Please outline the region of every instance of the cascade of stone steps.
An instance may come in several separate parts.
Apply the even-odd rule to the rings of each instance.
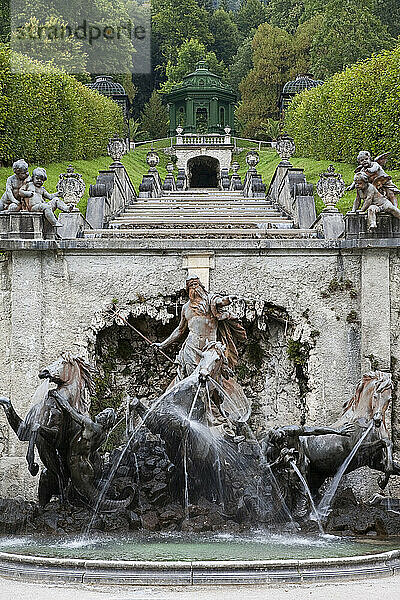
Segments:
[[[110,222],[108,230],[85,230],[85,237],[219,237],[223,238],[242,237],[315,237],[315,231],[296,229],[292,220],[288,217],[268,199],[246,198],[240,192],[211,189],[192,189],[184,191],[165,192],[161,198],[139,198],[127,208],[125,212]]]

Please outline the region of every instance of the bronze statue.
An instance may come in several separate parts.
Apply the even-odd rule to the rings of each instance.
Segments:
[[[0,199],[0,211],[7,210],[11,212],[15,212],[21,210],[21,197],[19,193],[21,188],[30,181],[30,178],[28,169],[28,165],[25,160],[20,159],[13,163],[13,167],[14,175],[8,177],[6,184],[6,190]]]
[[[368,182],[371,184],[397,208],[397,196],[400,192],[396,185],[394,185],[391,177],[385,172],[383,168],[386,164],[390,153],[386,153],[379,156],[372,160],[371,155],[368,151],[361,151],[357,157],[358,166],[355,170],[356,174],[364,172],[368,179]],[[351,190],[355,188],[355,182],[353,182],[346,190]]]
[[[94,417],[94,421],[86,414],[80,413],[59,394],[55,393],[54,398],[56,403],[64,415],[69,415],[77,426],[71,434],[68,446],[67,460],[71,481],[74,489],[86,503],[95,508],[99,499],[100,493],[96,485],[102,473],[99,467],[101,460],[98,450],[106,440],[117,419],[116,413],[113,408],[106,408]],[[133,500],[131,496],[124,500],[116,500],[102,499],[100,510],[116,510],[124,508]]]
[[[33,476],[38,473],[39,468],[34,459],[34,452],[36,447],[44,467],[40,475],[38,491],[39,503],[43,505],[47,504],[53,495],[59,495],[63,502],[66,498],[66,490],[69,479],[69,470],[67,460],[68,445],[71,434],[71,423],[66,421],[61,410],[55,400],[55,394],[63,397],[65,401],[82,413],[87,413],[89,407],[86,395],[88,390],[91,394],[94,389],[92,374],[93,370],[85,361],[68,353],[62,353],[58,359],[40,371],[39,379],[47,379],[57,385],[57,389],[48,391],[38,404],[34,404],[23,420],[16,412],[8,398],[0,397],[0,403],[3,407],[10,425],[20,440],[29,442],[27,455],[28,469]]]
[[[154,343],[157,347],[164,349],[187,336],[175,360],[178,366],[177,376],[170,386],[192,374],[199,363],[203,350],[209,342],[221,341],[225,346],[225,353],[227,360],[227,365],[222,374],[221,384],[227,395],[232,401],[229,411],[233,418],[235,411],[243,416],[240,420],[247,420],[243,417],[250,414],[250,407],[241,387],[233,378],[233,373],[232,369],[236,366],[238,359],[237,343],[246,341],[246,332],[240,323],[227,309],[235,297],[218,294],[208,294],[198,277],[189,277],[185,285],[190,299],[182,308],[180,323],[167,339],[160,343]]]
[[[41,168],[35,168],[32,174],[32,180],[25,183],[19,191],[22,201],[22,205],[23,209],[34,212],[42,212],[50,224],[56,227],[62,227],[62,225],[55,216],[53,210],[59,209],[66,212],[70,212],[73,207],[65,204],[57,194],[49,194],[42,185],[47,179],[47,174],[45,169]],[[45,201],[47,198],[50,202]]]
[[[368,230],[375,229],[377,228],[376,214],[382,212],[387,213],[399,219],[400,219],[400,211],[387,197],[382,195],[375,186],[369,183],[367,173],[361,172],[355,175],[354,179],[354,183],[357,193],[353,208],[353,212],[357,212],[362,202],[362,211],[367,212]]]

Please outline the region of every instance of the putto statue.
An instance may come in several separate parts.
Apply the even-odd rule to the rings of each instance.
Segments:
[[[6,210],[14,212],[20,210],[21,198],[19,193],[22,187],[31,181],[28,169],[28,163],[21,159],[13,163],[13,167],[14,175],[7,178],[6,185],[6,190],[0,199],[0,211],[4,211]]]
[[[372,185],[396,207],[397,207],[397,195],[400,194],[400,191],[393,182],[391,177],[385,172],[383,168],[386,164],[390,153],[386,153],[379,156],[372,160],[371,155],[368,151],[361,151],[357,157],[358,166],[355,170],[355,174],[363,173],[367,176],[368,182]],[[353,182],[346,190],[351,190],[356,187],[355,182]]]
[[[53,210],[59,209],[65,212],[70,212],[73,207],[66,205],[60,197],[56,194],[51,194],[47,192],[43,185],[47,178],[47,174],[45,168],[35,168],[32,174],[32,180],[25,183],[19,191],[21,201],[22,209],[34,212],[42,212],[45,217],[50,224],[56,227],[62,227],[62,225],[55,216]]]
[[[357,191],[356,198],[353,207],[353,212],[359,211],[361,204],[363,212],[367,212],[367,221],[369,230],[377,228],[376,214],[381,212],[390,214],[400,220],[400,210],[385,196],[381,194],[375,186],[369,183],[368,176],[365,172],[358,172],[354,178],[354,185]]]

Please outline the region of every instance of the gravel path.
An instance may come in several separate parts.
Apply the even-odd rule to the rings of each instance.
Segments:
[[[400,575],[391,577],[368,580],[354,581],[343,583],[331,583],[292,585],[287,585],[279,587],[266,586],[217,586],[189,588],[185,587],[128,587],[120,586],[104,587],[81,585],[45,585],[33,583],[27,583],[0,577],[0,600],[397,600],[400,596]]]

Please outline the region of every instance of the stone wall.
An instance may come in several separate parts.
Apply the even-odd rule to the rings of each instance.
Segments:
[[[299,423],[304,417],[307,423],[331,424],[340,414],[343,401],[352,396],[362,371],[376,365],[386,369],[391,359],[395,380],[393,411],[393,431],[397,445],[400,433],[397,384],[400,371],[399,315],[400,311],[400,261],[397,248],[370,248],[354,242],[314,240],[164,240],[162,248],[159,240],[94,240],[8,242],[0,262],[0,332],[1,344],[0,393],[11,397],[18,412],[25,415],[38,382],[37,372],[66,349],[96,361],[101,374],[109,376],[107,398],[116,403],[123,400],[120,393],[126,387],[131,395],[145,395],[150,388],[161,391],[174,372],[125,327],[118,326],[114,321],[112,307],[116,303],[132,321],[153,339],[163,339],[176,324],[184,297],[182,290],[185,279],[184,258],[189,252],[213,251],[215,255],[210,272],[210,290],[237,295],[235,309],[248,331],[249,343],[243,350],[237,374],[253,403],[253,423],[258,432],[275,424]],[[28,475],[25,464],[26,444],[18,442],[0,415],[0,495],[34,497],[35,479]]]

